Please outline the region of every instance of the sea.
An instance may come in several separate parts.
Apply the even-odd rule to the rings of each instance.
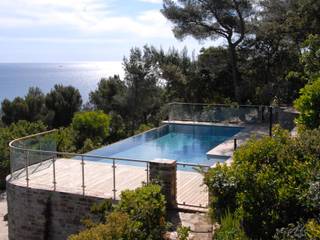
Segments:
[[[97,88],[97,85],[101,78],[105,78],[117,74],[123,78],[124,73],[121,62],[114,61],[110,62],[85,62],[63,63],[0,63],[0,101],[2,101],[6,98],[11,100],[18,96],[23,97],[26,95],[30,87],[38,87],[45,93],[49,92],[55,84],[61,84],[67,86],[71,85],[79,89],[85,104],[89,99],[89,93]]]

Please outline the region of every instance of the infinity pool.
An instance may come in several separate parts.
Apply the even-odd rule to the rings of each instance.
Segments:
[[[123,140],[105,147],[92,151],[88,154],[105,156],[112,158],[126,158],[140,160],[167,159],[171,159],[179,162],[210,165],[217,161],[217,158],[211,158],[206,155],[207,152],[213,148],[239,132],[243,129],[240,127],[230,127],[199,125],[169,124]]]

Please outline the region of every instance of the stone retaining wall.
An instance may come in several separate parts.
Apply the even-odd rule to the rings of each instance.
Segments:
[[[90,209],[93,204],[103,201],[104,199],[67,193],[42,190],[14,185],[7,181],[8,220],[9,230],[9,239],[12,240],[64,240],[71,234],[76,233],[83,228],[81,222],[83,218],[90,215]]]

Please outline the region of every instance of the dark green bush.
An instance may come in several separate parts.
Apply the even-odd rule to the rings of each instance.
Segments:
[[[161,239],[164,232],[166,226],[165,217],[166,212],[165,209],[165,204],[166,204],[164,195],[161,192],[161,187],[157,185],[150,184],[132,191],[128,190],[121,193],[121,200],[118,206],[119,211],[128,213],[132,220],[139,223],[142,231],[146,234],[146,239]]]
[[[165,201],[164,197],[161,193],[161,188],[157,185],[150,184],[134,190],[128,190],[121,193],[121,199],[117,206],[112,206],[111,201],[107,201],[99,205],[94,205],[91,210],[96,214],[98,222],[91,219],[86,219],[84,222],[87,228],[87,229],[79,233],[80,234],[70,236],[69,240],[102,240],[144,239],[153,240],[162,239],[167,226],[165,218]]]
[[[230,167],[221,165],[216,168],[210,169],[205,176],[205,184],[209,187],[209,192],[213,195],[211,203],[212,215],[216,220],[221,221],[221,218],[229,209],[232,214],[237,213],[242,220],[244,228],[249,237],[256,239],[271,239],[277,229],[285,227],[302,219],[306,222],[310,218],[319,213],[319,192],[320,148],[319,144],[320,140],[320,129],[310,130],[303,133],[296,138],[290,138],[288,132],[279,129],[275,129],[273,138],[267,137],[259,140],[253,139],[237,150],[234,156],[234,161]]]
[[[300,90],[301,95],[300,96],[294,103],[296,109],[300,112],[300,116],[297,118],[297,122],[307,127],[308,128],[312,129],[316,128],[320,126],[320,77],[312,82],[306,85],[305,86],[305,87]]]

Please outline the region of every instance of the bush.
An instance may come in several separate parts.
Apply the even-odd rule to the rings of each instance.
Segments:
[[[180,240],[186,240],[188,239],[190,230],[191,230],[190,227],[180,226],[180,228],[179,226],[177,230],[178,238]]]
[[[241,222],[239,218],[234,216],[229,212],[227,212],[225,216],[221,218],[221,225],[219,229],[217,229],[214,235],[214,239],[219,240],[248,240],[248,238],[245,233],[241,225]]]
[[[297,119],[297,123],[305,126],[308,128],[312,129],[316,128],[320,126],[320,78],[319,78],[313,82],[306,85],[305,86],[305,87],[300,90],[301,95],[300,96],[294,103],[295,108],[300,112],[300,116]]]
[[[94,143],[99,144],[103,143],[109,135],[110,116],[106,114],[101,111],[90,111],[88,112],[82,112],[76,113],[72,121],[72,127],[75,132],[75,137],[76,143],[78,148],[82,148],[86,140],[89,139]]]
[[[307,239],[306,234],[306,230],[303,222],[300,221],[295,224],[290,224],[286,227],[281,228],[276,230],[276,233],[273,238],[275,240],[305,240]]]
[[[107,224],[99,224],[82,232],[77,235],[73,235],[68,238],[70,240],[112,240],[135,239],[143,239],[140,234],[137,230],[139,226],[135,223],[130,220],[128,214],[120,212],[115,212],[110,214],[107,218]]]
[[[165,202],[164,197],[161,193],[161,188],[157,185],[150,184],[134,190],[128,190],[121,193],[121,200],[117,206],[112,206],[111,201],[107,201],[92,207],[91,211],[97,215],[98,223],[91,219],[86,219],[85,222],[87,229],[75,235],[70,236],[68,240],[98,240],[102,239],[106,240],[139,239],[147,239],[152,240],[163,239],[164,232],[166,228],[165,213]]]
[[[146,235],[146,239],[161,239],[164,232],[166,226],[165,217],[165,204],[166,204],[164,195],[161,192],[161,187],[157,185],[150,184],[132,191],[128,190],[121,193],[121,200],[118,206],[119,211],[128,213],[131,219],[137,222],[141,225],[141,229]]]
[[[311,221],[310,219],[306,225],[306,230],[308,239],[320,239],[320,225],[315,219],[311,219]]]
[[[210,194],[213,195],[210,205],[213,218],[219,221],[230,210],[231,214],[237,213],[242,220],[244,228],[249,237],[256,239],[270,239],[275,235],[276,229],[285,228],[291,223],[298,222],[301,218],[305,223],[312,215],[317,215],[320,211],[319,204],[320,190],[319,186],[320,156],[320,129],[310,130],[303,133],[296,138],[290,138],[288,132],[279,129],[275,129],[273,138],[268,137],[258,140],[253,138],[235,152],[232,165],[229,167],[222,165],[209,170],[205,177],[205,184],[208,186]]]

